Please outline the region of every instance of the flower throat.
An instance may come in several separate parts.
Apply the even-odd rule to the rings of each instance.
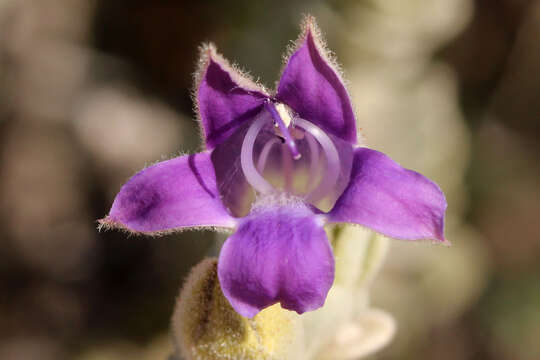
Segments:
[[[271,117],[265,116],[263,112],[252,124],[248,129],[243,141],[241,149],[241,167],[247,181],[259,194],[264,195],[281,192],[300,197],[316,206],[329,195],[333,195],[341,170],[340,159],[338,151],[332,140],[322,129],[310,122],[295,116],[291,118],[288,111],[284,105],[267,100],[264,104],[264,109]],[[264,137],[258,136],[264,131],[268,131],[270,123],[274,123],[271,129],[276,136]]]

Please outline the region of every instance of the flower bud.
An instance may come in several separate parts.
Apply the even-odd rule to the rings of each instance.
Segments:
[[[217,259],[211,258],[204,260],[193,268],[185,283],[178,299],[173,317],[173,334],[178,353],[186,360],[192,360],[269,359],[301,359],[300,355],[303,337],[301,324],[297,315],[276,305],[266,308],[252,319],[245,318],[236,313],[222,293],[217,274]]]

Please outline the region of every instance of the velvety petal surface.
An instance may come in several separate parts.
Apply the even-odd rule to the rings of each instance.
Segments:
[[[243,123],[250,120],[259,113],[264,100],[268,97],[261,88],[228,64],[215,50],[212,45],[202,50],[201,68],[198,73],[196,96],[197,106],[206,142],[207,149],[212,149],[227,139]]]
[[[352,169],[350,183],[333,208],[327,215],[330,222],[343,222],[356,223],[370,228],[382,234],[393,238],[410,240],[421,239],[435,239],[444,242],[444,216],[447,204],[443,193],[435,183],[418,173],[404,168],[382,153],[366,148],[357,148],[355,152]]]
[[[121,189],[114,201],[108,217],[100,221],[107,226],[118,227],[137,232],[150,233],[170,231],[178,228],[208,226],[233,227],[235,223],[235,219],[229,215],[220,200],[219,193],[216,186],[216,179],[209,152],[179,157],[150,166],[133,176]]]
[[[265,206],[261,205],[249,216],[243,219],[235,233],[227,239],[221,251],[218,264],[218,274],[223,293],[237,312],[243,316],[251,318],[264,308],[278,302],[284,308],[301,313],[319,308],[324,304],[326,296],[333,282],[334,274],[334,261],[332,251],[321,222],[304,204],[286,205],[274,205]]]
[[[320,38],[318,30],[312,19],[307,18],[304,33],[299,41],[297,49],[288,60],[279,83],[276,98],[291,107],[300,117],[313,123],[332,134],[354,144],[357,142],[355,118],[348,93],[338,73],[334,68],[329,56],[325,53],[325,46]]]

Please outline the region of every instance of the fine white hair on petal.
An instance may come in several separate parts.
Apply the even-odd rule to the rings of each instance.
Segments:
[[[229,234],[237,227],[238,223],[237,219],[232,219],[228,226],[228,227],[215,226],[211,225],[201,225],[186,227],[171,228],[171,229],[147,232],[149,231],[139,231],[133,230],[118,222],[111,220],[109,216],[104,218],[97,221],[98,225],[97,227],[98,231],[118,230],[123,232],[130,236],[147,236],[160,237],[183,232],[183,231],[192,230],[210,231]]]
[[[281,191],[276,191],[271,193],[265,194],[260,194],[256,199],[252,206],[251,213],[263,212],[263,211],[277,207],[284,207],[300,209],[305,209],[306,211],[310,211],[306,204],[304,199]]]
[[[351,104],[356,119],[358,119],[358,113],[350,95],[349,83],[344,75],[344,71],[342,67],[338,62],[335,55],[328,47],[325,38],[320,29],[314,16],[305,13],[300,26],[301,30],[300,34],[296,40],[290,43],[282,57],[282,65],[279,77],[275,84],[275,89],[277,89],[281,78],[291,57],[304,43],[308,34],[311,34],[318,52],[325,61],[335,73],[345,88],[349,98],[351,99]],[[362,129],[357,127],[357,138],[359,144],[364,144],[365,140],[362,134]]]
[[[298,38],[289,45],[283,56],[283,65],[280,74],[282,75],[290,58],[303,44],[307,36],[311,33],[313,39],[318,51],[325,61],[335,72],[342,83],[347,84],[343,76],[343,72],[341,67],[337,61],[335,56],[332,51],[328,48],[323,35],[315,19],[312,15],[305,15],[302,20],[301,25],[301,32]]]
[[[268,93],[263,85],[255,81],[249,73],[243,70],[237,64],[232,64],[222,55],[218,52],[216,46],[212,43],[205,43],[200,46],[200,54],[196,70],[194,74],[194,84],[195,86],[194,91],[196,92],[202,79],[204,76],[207,66],[211,60],[219,64],[231,77],[233,81],[247,90],[265,93]]]
[[[268,94],[267,89],[261,84],[253,79],[253,78],[248,72],[243,70],[236,64],[232,64],[223,56],[218,52],[216,46],[212,43],[203,43],[199,48],[199,56],[196,65],[196,70],[193,75],[193,87],[191,95],[194,106],[193,110],[196,115],[196,120],[200,126],[202,124],[197,94],[202,80],[211,61],[215,62],[226,71],[234,82],[246,90]],[[202,127],[199,126],[200,135],[204,148],[205,138]]]

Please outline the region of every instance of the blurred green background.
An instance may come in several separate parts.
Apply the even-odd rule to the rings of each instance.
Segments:
[[[214,233],[188,232],[159,238],[131,237],[119,232],[97,232],[95,220],[105,215],[122,183],[144,165],[174,154],[196,151],[201,145],[189,95],[200,42],[215,42],[222,53],[271,88],[277,78],[286,46],[297,37],[302,12],[315,15],[346,75],[366,144],[385,152],[404,165],[436,179],[448,196],[447,238],[454,243],[451,248],[394,241],[385,268],[373,287],[373,304],[395,314],[399,325],[397,338],[376,359],[440,359],[540,360],[540,89],[540,0],[384,0],[302,1],[42,0],[0,0],[0,360],[52,360],[165,359],[169,351],[169,321],[178,291],[186,272],[213,248]]]

